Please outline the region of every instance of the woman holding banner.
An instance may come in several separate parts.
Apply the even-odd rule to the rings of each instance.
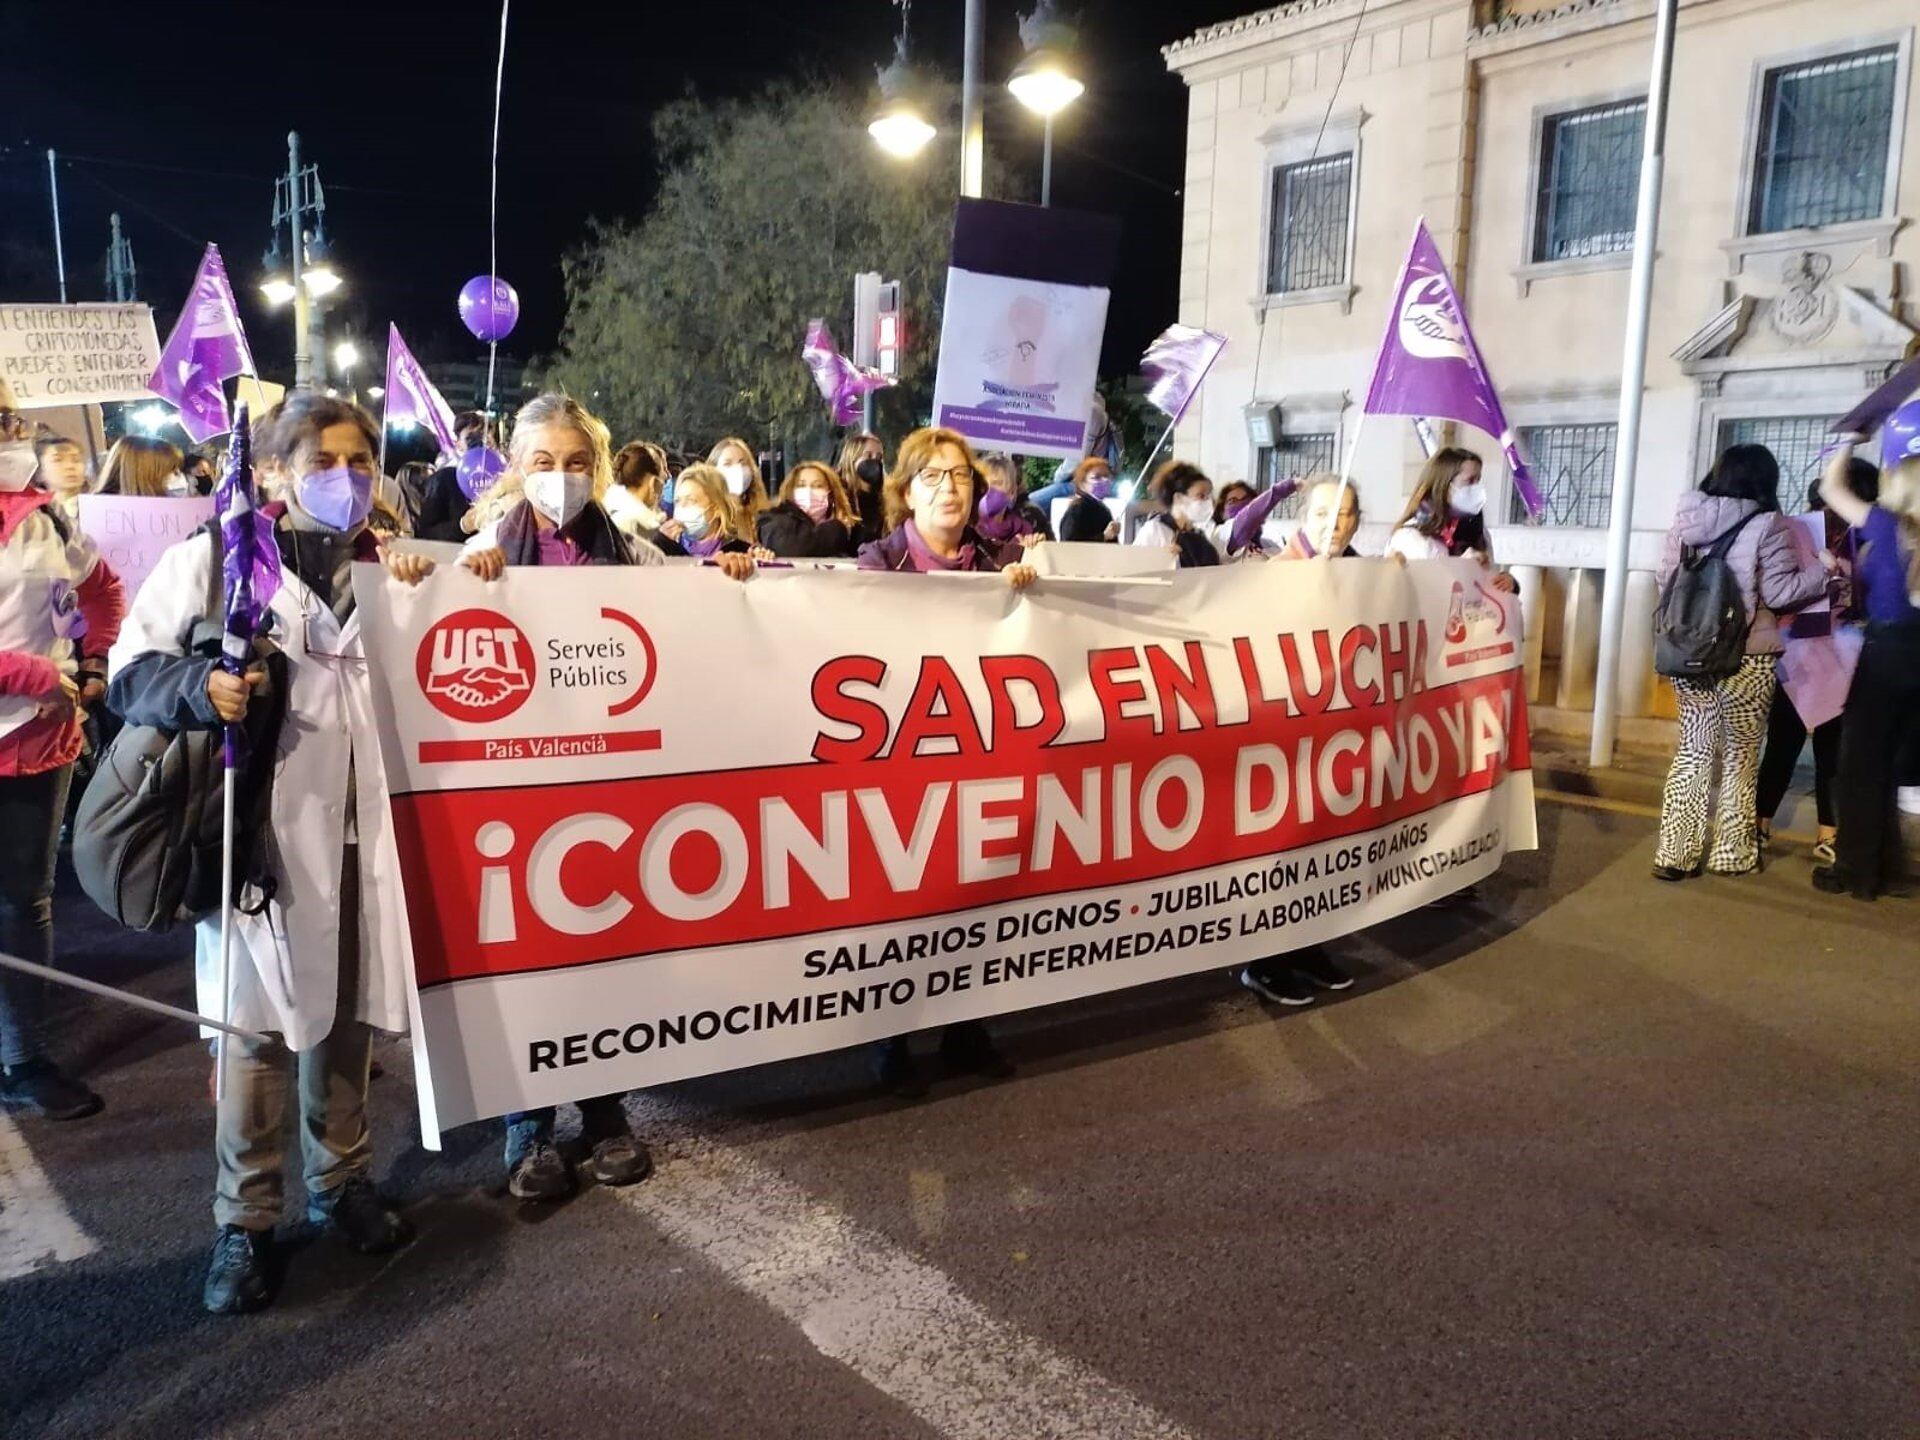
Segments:
[[[1155,474],[1149,490],[1152,512],[1142,518],[1132,540],[1133,545],[1172,550],[1177,554],[1179,569],[1219,565],[1226,546],[1226,528],[1214,522],[1213,481],[1191,462],[1175,460],[1165,463]]]
[[[847,436],[843,443],[836,467],[861,516],[860,539],[863,543],[880,537],[885,531],[883,490],[885,479],[885,446],[876,434],[857,432]]]
[[[1489,569],[1494,562],[1484,514],[1486,498],[1482,461],[1476,453],[1457,447],[1442,447],[1427,460],[1403,514],[1390,535],[1386,554],[1402,561],[1453,558],[1472,553]],[[1518,590],[1511,576],[1501,572],[1491,580],[1495,588],[1510,592]]]
[[[979,499],[976,460],[965,438],[952,430],[928,427],[911,433],[903,442],[884,488],[885,510],[892,529],[885,538],[862,547],[857,561],[860,569],[918,573],[946,571],[1001,573],[1015,590],[1033,584],[1036,572],[1025,563],[1002,563],[1000,549],[980,535],[973,523]],[[984,1024],[976,1020],[947,1025],[941,1039],[941,1055],[950,1068],[1000,1078],[1012,1075],[1012,1067],[995,1046]],[[876,1045],[875,1075],[882,1088],[904,1099],[925,1095],[927,1083],[910,1049],[908,1036],[898,1035]]]
[[[774,556],[785,558],[852,558],[856,551],[861,517],[839,474],[821,461],[804,461],[789,473],[773,506],[758,516],[757,528],[760,545]]]
[[[369,524],[379,440],[378,426],[359,405],[302,390],[260,420],[254,446],[283,480],[284,500],[261,511],[273,521],[279,577],[262,632],[284,691],[270,697],[264,667],[232,676],[193,639],[220,587],[214,532],[204,531],[167,549],[140,592],[112,654],[111,706],[129,723],[178,730],[238,724],[255,704],[282,706],[266,830],[261,839],[262,872],[246,885],[234,912],[230,1021],[280,1042],[230,1041],[216,1121],[216,1240],[202,1296],[215,1314],[254,1311],[270,1302],[269,1255],[289,1148],[300,1147],[310,1219],[335,1227],[362,1254],[389,1252],[411,1239],[411,1225],[375,1191],[366,1107],[373,1030],[400,1033],[408,1028],[403,899],[351,578],[352,564],[378,558]],[[200,1007],[221,1015],[219,916],[196,927]],[[289,1118],[285,1094],[292,1078],[298,1113]]]

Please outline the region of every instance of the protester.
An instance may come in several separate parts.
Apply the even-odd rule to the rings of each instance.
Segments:
[[[718,442],[709,453],[706,463],[719,470],[728,493],[743,510],[750,525],[770,503],[761,468],[751,448],[739,437],[727,437]]]
[[[423,461],[410,461],[402,464],[395,473],[394,484],[399,498],[398,509],[405,517],[410,535],[416,533],[425,504],[428,484],[433,473],[433,466]]]
[[[1295,1008],[1313,1003],[1319,990],[1340,991],[1351,987],[1354,979],[1320,946],[1312,945],[1254,962],[1240,970],[1241,985],[1275,1003]],[[1308,478],[1310,486],[1304,523],[1280,558],[1308,560],[1317,556],[1354,557],[1351,543],[1361,520],[1358,496],[1350,486],[1342,487],[1338,477],[1322,471]]]
[[[979,496],[975,459],[965,438],[952,430],[931,427],[913,431],[902,443],[883,491],[890,530],[886,538],[864,545],[858,555],[859,569],[901,572],[964,571],[1002,573],[1016,591],[1034,583],[1035,571],[1025,563],[1003,563],[996,548],[972,524]],[[1012,1067],[998,1051],[982,1021],[964,1021],[946,1027],[939,1048],[948,1067],[1001,1079],[1012,1074]],[[875,1051],[875,1073],[881,1087],[902,1098],[916,1098],[926,1092],[926,1080],[910,1048],[908,1035],[880,1042]]]
[[[1866,622],[1865,637],[1846,702],[1837,785],[1835,862],[1812,872],[1815,888],[1871,901],[1880,893],[1905,893],[1908,888],[1896,796],[1897,766],[1903,747],[1920,743],[1920,456],[1909,456],[1884,473],[1877,504],[1861,499],[1847,483],[1852,444],[1843,444],[1830,459],[1821,483],[1821,498],[1833,512],[1858,531],[1859,550],[1853,576]]]
[[[1839,762],[1844,701],[1857,653],[1859,617],[1852,582],[1852,549],[1849,526],[1823,504],[1818,480],[1809,488],[1809,514],[1822,517],[1823,539],[1817,543],[1802,521],[1795,521],[1794,534],[1804,553],[1818,559],[1822,550],[1836,558],[1828,578],[1826,609],[1796,614],[1782,632],[1783,650],[1776,669],[1777,684],[1769,712],[1767,736],[1758,774],[1756,807],[1759,847],[1764,851],[1770,843],[1774,816],[1786,794],[1798,759],[1809,738],[1813,746],[1818,833],[1812,854],[1820,864],[1834,864],[1835,815],[1832,788]],[[1846,483],[1853,494],[1870,504],[1878,495],[1879,469],[1856,456],[1849,465]]]
[[[1759,866],[1755,812],[1760,751],[1776,681],[1775,668],[1782,644],[1775,613],[1793,611],[1820,597],[1827,581],[1820,563],[1800,552],[1791,523],[1777,511],[1778,464],[1771,452],[1761,445],[1734,445],[1724,452],[1696,490],[1681,497],[1656,576],[1662,593],[1681,563],[1683,547],[1703,548],[1732,534],[1725,560],[1740,588],[1748,625],[1743,662],[1732,674],[1710,680],[1673,679],[1680,715],[1679,742],[1666,784],[1653,872],[1658,880],[1677,881],[1699,873],[1702,866],[1719,875],[1742,875]],[[1717,789],[1718,803],[1709,851],[1708,794]]]
[[[733,497],[727,480],[715,465],[695,464],[682,471],[676,479],[673,512],[658,533],[655,544],[667,554],[705,558],[723,554],[745,554],[755,549],[753,519]]]
[[[421,539],[449,543],[463,543],[471,532],[462,528],[462,521],[471,507],[471,502],[460,482],[456,460],[432,472],[426,483],[424,497],[415,524],[415,534]],[[477,411],[464,411],[455,417],[455,433],[461,454],[483,447],[490,442],[490,426],[486,416]]]
[[[1117,540],[1120,527],[1107,502],[1113,494],[1114,480],[1112,466],[1103,457],[1087,457],[1076,465],[1067,483],[1074,498],[1063,513],[1057,537],[1062,541],[1085,542],[1109,542]],[[1044,490],[1034,496],[1037,505],[1045,494]]]
[[[757,531],[760,545],[773,555],[784,558],[852,558],[857,551],[860,515],[838,472],[821,461],[803,461],[789,473],[780,490],[776,503],[758,517]]]
[[[1486,493],[1480,456],[1458,447],[1442,447],[1427,460],[1406,507],[1388,539],[1387,554],[1402,561],[1450,558],[1472,553],[1490,570],[1495,562],[1484,516]],[[1493,587],[1512,593],[1518,588],[1511,576],[1501,572],[1492,578]]]
[[[661,497],[667,474],[667,461],[664,449],[650,442],[636,441],[622,446],[612,459],[613,483],[607,488],[603,504],[609,516],[629,539],[649,540],[665,520]]]
[[[1001,452],[980,457],[980,467],[984,481],[976,523],[981,534],[994,543],[1004,546],[1028,547],[1052,536],[1051,526],[1039,509],[1025,500],[1022,475],[1013,458]]]
[[[1257,493],[1252,486],[1243,481],[1232,481],[1223,486],[1218,493],[1213,519],[1217,525],[1223,525],[1228,521],[1237,517],[1242,510],[1255,499]]]
[[[299,1137],[310,1219],[334,1226],[362,1254],[390,1252],[411,1238],[411,1226],[374,1189],[366,1109],[372,1032],[407,1029],[405,910],[351,577],[352,563],[378,558],[369,525],[379,431],[358,405],[311,391],[297,391],[256,427],[254,445],[284,473],[286,502],[269,506],[280,574],[264,635],[278,659],[236,677],[219,668],[217,651],[189,647],[218,587],[215,533],[207,529],[167,550],[137,597],[112,656],[111,704],[127,722],[179,730],[241,723],[252,704],[267,703],[268,671],[284,675],[284,718],[269,739],[275,758],[266,832],[255,850],[261,872],[234,897],[232,970],[232,1023],[280,1042],[229,1039],[225,1092],[217,1106],[215,1220],[219,1228],[202,1295],[215,1313],[254,1311],[270,1302],[270,1237],[279,1215],[287,1148]],[[218,915],[197,927],[199,996],[203,1013],[220,1014]],[[292,1070],[299,1118],[289,1121],[284,1096]]]
[[[98,490],[102,494],[138,497],[161,497],[187,494],[186,478],[181,474],[182,452],[169,442],[144,436],[128,435],[115,442],[102,465]]]
[[[842,446],[836,468],[854,501],[861,517],[859,538],[862,543],[879,538],[885,531],[883,489],[885,478],[885,450],[879,436],[866,432],[855,432],[847,437]]]
[[[78,443],[64,436],[48,434],[33,441],[33,452],[38,466],[37,483],[52,495],[64,514],[70,519],[77,518],[78,497],[86,492],[88,483],[84,453]]]
[[[0,378],[0,725],[0,843],[6,847],[0,873],[0,940],[8,954],[45,966],[53,961],[52,903],[58,842],[74,766],[82,750],[81,717],[104,694],[105,657],[120,628],[126,600],[118,577],[56,503],[53,490],[33,485],[39,461],[6,381]],[[89,1087],[64,1075],[43,1051],[44,982],[0,968],[0,1105],[59,1121],[96,1114],[103,1102]]]
[[[1198,467],[1184,460],[1167,461],[1155,474],[1148,490],[1150,510],[1137,526],[1132,544],[1175,551],[1180,569],[1219,565],[1226,549],[1226,529],[1215,522],[1212,481]]]
[[[210,496],[213,492],[216,480],[213,462],[208,456],[190,451],[184,454],[180,471],[189,488],[186,493],[196,496]]]

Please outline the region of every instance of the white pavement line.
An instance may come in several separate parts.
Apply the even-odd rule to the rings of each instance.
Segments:
[[[78,1226],[34,1157],[24,1137],[10,1118],[0,1113],[0,1282],[22,1276],[45,1264],[75,1261],[95,1253],[99,1245]]]
[[[1187,1432],[1103,1377],[993,1316],[959,1291],[950,1278],[752,1161],[736,1148],[691,1139],[674,1145],[665,1165],[645,1183],[612,1193],[796,1325],[822,1354],[839,1361],[951,1440],[1003,1440],[1013,1436],[1071,1440],[1185,1440]]]

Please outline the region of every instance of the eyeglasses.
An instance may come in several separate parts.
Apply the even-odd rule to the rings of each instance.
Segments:
[[[943,489],[950,488],[956,492],[972,489],[972,471],[970,467],[963,466],[944,469],[932,467],[923,468],[915,474],[914,481],[937,493]]]

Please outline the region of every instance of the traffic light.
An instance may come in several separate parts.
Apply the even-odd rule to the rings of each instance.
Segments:
[[[906,342],[901,305],[901,285],[899,281],[885,282],[878,288],[874,368],[887,377],[899,376],[902,356]]]

